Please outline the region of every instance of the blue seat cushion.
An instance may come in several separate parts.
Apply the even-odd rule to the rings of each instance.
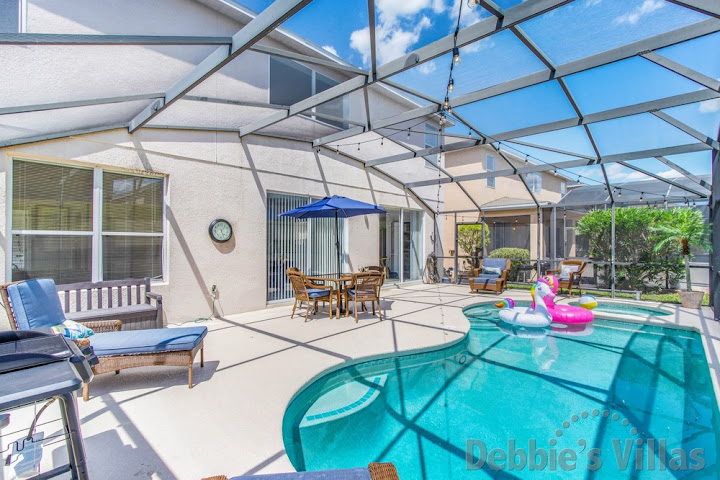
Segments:
[[[124,355],[142,354],[175,351],[190,351],[200,343],[206,335],[207,327],[200,326],[194,327],[170,328],[97,333],[91,337],[91,344],[96,355],[101,356]]]
[[[501,272],[506,268],[507,260],[503,258],[484,258],[482,264],[483,267],[499,268]]]
[[[329,296],[331,291],[324,289],[307,288],[307,291],[309,298],[319,298],[327,296]]]
[[[9,285],[7,291],[17,324],[19,330],[58,326],[64,322],[65,318],[54,281],[50,279],[33,279]]]
[[[494,282],[501,277],[497,274],[481,274],[477,276],[479,277],[472,278],[475,283],[486,282],[491,281],[489,282]]]

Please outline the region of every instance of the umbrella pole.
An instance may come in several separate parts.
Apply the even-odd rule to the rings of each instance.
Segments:
[[[337,264],[337,278],[339,279],[341,275],[341,257],[340,250],[339,231],[339,227],[338,214],[336,209],[335,214],[335,218],[336,238],[336,242]]]

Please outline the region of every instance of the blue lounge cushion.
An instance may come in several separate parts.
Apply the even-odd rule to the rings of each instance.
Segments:
[[[54,281],[50,279],[32,279],[8,285],[7,291],[19,330],[24,330],[57,326],[66,321]]]
[[[319,298],[323,297],[328,296],[330,295],[330,291],[326,289],[307,288],[307,291],[309,298]]]
[[[91,344],[96,355],[101,356],[142,354],[175,351],[189,351],[196,347],[207,334],[207,327],[198,326],[195,327],[170,328],[97,333],[91,337]]]
[[[495,274],[480,274],[479,276],[472,279],[472,281],[476,284],[481,284],[496,283],[500,276]]]

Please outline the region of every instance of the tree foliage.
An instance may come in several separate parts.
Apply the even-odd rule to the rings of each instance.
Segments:
[[[683,276],[680,243],[666,242],[656,249],[661,237],[656,227],[662,225],[671,225],[676,222],[680,211],[689,209],[657,209],[642,207],[615,208],[615,234],[616,287],[621,289],[646,290],[651,286],[664,286],[666,279],[670,285],[675,283]],[[612,213],[610,209],[591,211],[577,223],[576,232],[588,239],[589,249],[588,254],[593,260],[610,262],[611,256]],[[606,286],[610,286],[611,266],[597,266],[599,279]]]
[[[518,269],[521,265],[530,265],[530,253],[528,249],[505,247],[496,249],[489,253],[488,258],[503,258],[511,260],[511,267],[507,278],[514,281],[517,277]]]
[[[679,248],[684,260],[686,285],[687,291],[692,291],[689,263],[692,247],[700,248],[707,251],[711,251],[710,234],[710,227],[699,210],[686,208],[676,208],[671,210],[671,222],[661,223],[651,226],[651,231],[655,233],[657,242],[654,248],[654,252],[661,252],[669,247]]]
[[[458,228],[458,243],[459,249],[465,253],[465,255],[475,255],[475,251],[481,247],[482,243],[482,230],[483,226],[480,224],[475,224],[471,225],[460,225]],[[490,235],[488,226],[484,225],[485,233],[485,245],[488,245],[490,241]]]

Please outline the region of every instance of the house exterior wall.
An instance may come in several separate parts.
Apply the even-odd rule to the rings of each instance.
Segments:
[[[528,191],[517,176],[495,177],[495,187],[489,187],[486,179],[462,182],[463,186],[480,206],[493,202],[501,202],[503,198],[515,199],[515,203],[534,204],[533,200]],[[482,145],[474,148],[447,153],[444,156],[445,167],[451,175],[456,176],[483,172],[487,171],[487,158],[489,154],[495,157],[495,170],[504,170],[512,167],[491,146]],[[463,213],[443,215],[442,254],[445,258],[443,262],[446,269],[454,266],[453,253],[455,249],[455,223],[479,223],[483,220],[480,212]],[[503,209],[494,206],[492,210],[485,211],[486,222],[491,229],[493,218],[530,216],[530,235],[529,248],[531,258],[536,259],[538,255],[538,218],[537,209],[533,207],[526,209]],[[542,191],[534,195],[539,202],[558,202],[561,197],[561,183],[568,178],[542,172]],[[464,210],[476,210],[476,208],[461,189],[449,183],[444,191],[445,211]],[[523,165],[525,160],[504,152],[513,161],[515,167]],[[458,264],[462,270],[462,260]],[[464,251],[457,254],[463,255]]]
[[[142,129],[130,136],[124,128],[112,131],[3,149],[0,153],[5,160],[0,173],[0,198],[6,207],[8,199],[8,173],[11,157],[62,162],[72,161],[111,168],[140,170],[168,174],[166,199],[167,277],[152,288],[163,296],[167,322],[180,322],[207,316],[212,309],[208,292],[213,284],[218,288],[217,312],[222,315],[264,308],[266,304],[266,192],[280,192],[300,195],[323,196],[337,194],[380,205],[420,210],[421,206],[397,184],[381,174],[364,170],[359,162],[334,154],[318,153],[306,143],[265,137],[250,136],[242,140],[236,134]],[[348,240],[349,266],[355,272],[359,266],[379,263],[378,216],[348,218]],[[233,238],[225,244],[213,243],[208,234],[208,226],[216,217],[229,220],[233,228]],[[4,239],[8,238],[8,218],[4,213],[0,219],[0,233]],[[432,232],[432,215],[428,211],[424,216],[424,233]],[[0,260],[4,266],[8,260],[8,242],[4,241]],[[423,257],[429,253],[430,242],[425,239]],[[0,274],[6,282],[6,268]]]

